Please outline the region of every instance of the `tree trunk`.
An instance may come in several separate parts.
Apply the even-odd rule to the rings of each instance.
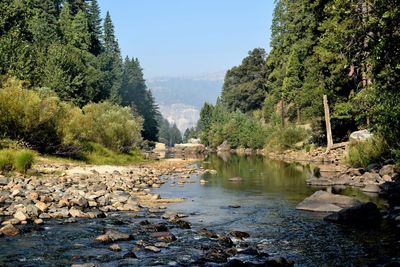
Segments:
[[[331,127],[330,118],[330,114],[328,100],[326,95],[323,95],[323,99],[325,116],[326,127],[327,139],[327,148],[326,152],[328,152],[331,148],[333,145],[333,141]]]

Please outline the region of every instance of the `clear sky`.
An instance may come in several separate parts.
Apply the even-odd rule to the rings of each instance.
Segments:
[[[99,0],[103,18],[107,10],[110,11],[123,56],[139,57],[146,78],[165,76],[193,76],[223,71],[239,64],[248,51],[256,47],[263,47],[269,51],[270,29],[274,4],[274,0]]]

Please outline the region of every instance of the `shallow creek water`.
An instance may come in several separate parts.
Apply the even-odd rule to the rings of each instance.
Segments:
[[[4,237],[0,239],[0,266],[69,266],[73,263],[96,262],[103,266],[190,266],[202,253],[203,246],[213,246],[212,241],[198,234],[199,229],[206,228],[219,234],[237,230],[248,232],[250,237],[245,244],[274,256],[282,256],[294,261],[296,266],[354,266],[373,265],[400,255],[398,234],[393,227],[385,223],[373,228],[341,226],[322,221],[324,215],[296,210],[294,206],[318,189],[308,188],[305,182],[310,173],[309,167],[268,160],[260,157],[248,157],[228,156],[223,158],[213,155],[196,165],[217,170],[217,175],[194,176],[189,179],[195,182],[178,185],[179,179],[169,179],[167,183],[155,191],[163,197],[185,197],[185,202],[168,206],[168,210],[176,211],[191,215],[186,219],[192,223],[192,229],[182,229],[161,219],[161,214],[144,212],[138,213],[113,213],[106,218],[89,220],[84,219],[72,224],[64,224],[56,220],[48,221],[42,226],[24,226],[22,235],[15,238]],[[145,219],[157,223],[164,222],[178,239],[159,253],[154,253],[140,249],[135,252],[137,259],[123,257],[141,240],[152,242],[139,223]],[[110,228],[133,234],[136,240],[118,242],[122,250],[118,252],[111,252],[106,245],[95,242],[95,237],[102,233],[103,228]],[[363,200],[380,201],[372,197],[353,190],[345,190],[341,193],[355,196]],[[242,182],[228,181],[233,177],[242,177]],[[198,183],[201,178],[207,181],[206,185]]]

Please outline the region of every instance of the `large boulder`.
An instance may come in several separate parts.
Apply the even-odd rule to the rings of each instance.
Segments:
[[[174,152],[180,154],[200,154],[204,152],[205,150],[205,146],[202,144],[194,144],[187,143],[183,144],[175,144],[174,148],[173,149]]]
[[[154,150],[157,151],[165,151],[166,149],[166,145],[163,143],[155,143],[155,147]]]
[[[231,147],[228,143],[227,141],[224,141],[221,145],[217,147],[217,151],[220,152],[230,152],[231,148]]]
[[[373,134],[367,130],[359,130],[361,131],[356,131],[350,134],[349,139],[349,140],[354,142],[363,141],[367,140],[373,137]]]
[[[340,195],[334,194],[321,190],[316,192],[312,195],[304,200],[296,206],[296,209],[301,210],[313,211],[318,212],[337,212],[345,208],[354,206],[360,203],[359,201],[351,197]]]
[[[359,223],[363,225],[374,224],[379,223],[382,217],[380,212],[376,205],[371,202],[367,202],[369,203],[364,203],[357,205],[353,207],[346,208],[336,213],[331,214],[325,217],[324,220],[339,223],[348,224],[352,224]]]

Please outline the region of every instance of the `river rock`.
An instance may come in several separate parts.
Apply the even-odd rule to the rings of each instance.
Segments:
[[[312,195],[304,200],[296,206],[296,209],[301,210],[313,211],[320,212],[337,212],[341,210],[346,207],[354,206],[361,203],[355,199],[351,197],[340,195],[333,194],[325,191],[321,190],[316,192]]]
[[[158,253],[162,250],[160,249],[155,246],[145,246],[145,249],[151,251],[155,253]]]
[[[356,131],[350,134],[349,139],[349,140],[354,142],[363,141],[367,140],[373,137],[373,134],[371,133],[367,130],[359,130],[361,131]]]
[[[364,188],[360,189],[364,192],[373,193],[379,193],[380,191],[381,190],[379,186],[375,184],[367,184]]]
[[[43,220],[39,218],[40,219],[36,219],[35,218],[34,223],[38,225],[43,224],[44,221]]]
[[[364,203],[357,205],[353,207],[346,208],[336,213],[331,214],[325,217],[324,220],[338,223],[349,224],[358,224],[358,223],[363,225],[374,224],[380,221],[382,217],[380,212],[376,205],[371,202],[367,202],[369,203]]]
[[[178,225],[181,229],[191,229],[191,223],[187,221],[178,219],[179,220],[175,220],[174,223]]]
[[[46,212],[48,208],[47,204],[43,203],[45,202],[39,201],[34,205],[37,207],[37,208],[43,212]]]
[[[380,176],[382,176],[382,177],[386,175],[393,176],[393,175],[395,171],[395,165],[386,165],[382,167],[379,172]]]
[[[103,243],[107,243],[111,242],[120,241],[130,240],[132,237],[129,235],[128,234],[119,232],[115,230],[110,229],[106,229],[104,234],[100,235],[101,236],[96,237],[96,240],[101,242]]]
[[[3,176],[1,177],[0,178],[0,186],[4,186],[8,184],[9,182],[7,178]]]
[[[118,244],[114,244],[110,246],[109,249],[113,251],[120,251],[121,249],[121,248]]]
[[[248,233],[240,231],[232,231],[231,230],[230,235],[236,238],[241,239],[250,237],[250,235]]]
[[[69,211],[69,214],[74,218],[78,218],[83,216],[83,212],[75,208],[71,208]]]
[[[151,234],[152,237],[156,238],[161,241],[167,242],[171,242],[176,241],[176,238],[171,232],[167,231],[165,232],[156,232]]]
[[[20,221],[25,221],[29,218],[28,217],[23,211],[18,211],[14,214],[14,218],[18,219]]]
[[[0,233],[1,233],[7,236],[16,236],[20,234],[19,228],[18,230],[17,228],[12,225],[14,224],[8,224],[4,226],[5,227],[0,228]]]

